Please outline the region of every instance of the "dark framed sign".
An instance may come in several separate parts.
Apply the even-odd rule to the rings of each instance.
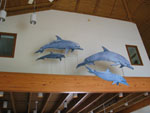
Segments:
[[[130,61],[132,65],[143,65],[143,63],[139,52],[137,46],[133,45],[126,45],[126,47],[129,57]]]
[[[17,34],[13,33],[8,33],[0,32],[0,57],[8,57],[13,58],[15,53],[15,49],[16,41]]]

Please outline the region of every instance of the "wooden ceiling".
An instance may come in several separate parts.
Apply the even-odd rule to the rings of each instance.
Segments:
[[[52,3],[51,3],[47,0],[36,0],[37,5],[36,10],[39,11],[47,10],[51,9],[67,11],[93,15],[102,17],[106,17],[111,18],[124,20],[134,22],[137,24],[139,30],[143,40],[144,44],[149,55],[150,57],[150,0],[56,0]],[[8,12],[8,16],[23,14],[31,12],[33,12],[33,5],[29,5],[28,2],[28,0],[7,0],[7,4],[6,9]]]
[[[90,113],[91,110],[95,113],[104,113],[104,109],[106,113],[110,112],[111,109],[115,113],[129,113],[139,108],[150,104],[150,95],[145,96],[144,93],[124,93],[124,95],[121,99],[118,95],[118,93],[79,93],[77,98],[73,98],[73,93],[43,93],[43,98],[39,98],[37,93],[23,93],[9,92],[5,92],[3,97],[0,97],[0,113],[7,113],[7,109],[12,111],[12,113],[32,113],[35,108],[35,101],[38,101],[38,113],[55,113],[59,110],[63,113]],[[3,108],[3,104],[4,100],[8,102],[8,106],[7,108]],[[64,108],[64,104],[65,100],[68,103],[66,108]],[[126,104],[128,101],[128,106],[125,106],[125,102]]]

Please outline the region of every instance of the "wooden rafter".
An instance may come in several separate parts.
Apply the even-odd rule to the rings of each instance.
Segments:
[[[42,104],[43,106],[40,113],[44,113],[45,110],[47,106],[49,99],[50,101],[51,95],[52,94],[47,94],[47,95],[44,99],[44,103]]]
[[[83,105],[83,107],[80,111],[79,109],[79,112],[82,112],[90,106],[92,105],[99,100],[103,99],[101,98],[106,94],[101,94],[96,98],[95,98],[88,102],[84,102],[86,103],[84,107]]]
[[[130,94],[124,97],[119,99],[118,101],[107,107],[105,109],[106,112],[108,112],[113,109],[114,109],[119,106],[123,105],[129,100],[134,98],[140,94]],[[103,113],[104,111],[104,110],[100,110],[102,111],[99,111],[99,113]]]
[[[14,97],[14,96],[12,92],[10,92],[10,96],[12,105],[13,111],[15,113],[17,113],[16,108]]]
[[[140,102],[137,103],[124,110],[119,112],[120,113],[129,113],[137,110],[147,106],[150,105],[150,97],[149,97],[145,99]]]
[[[137,2],[140,2],[138,6],[136,8],[132,14],[133,15],[135,15],[136,11],[137,13],[138,11],[143,4],[144,4],[144,0],[140,0]]]
[[[101,98],[101,95],[103,94],[93,94],[87,98],[86,101],[83,100],[80,105],[71,112],[71,113],[75,113],[79,112],[79,113],[83,111],[81,110],[84,110],[89,104],[90,106],[90,102],[91,104],[95,99],[99,98],[97,99]]]
[[[32,93],[29,93],[28,100],[28,109],[27,113],[30,113],[31,102],[32,98]]]
[[[79,11],[78,10],[79,5],[80,1],[81,0],[76,0],[75,12]]]
[[[129,21],[133,21],[132,16],[128,7],[127,2],[126,0],[121,0],[125,9],[127,16],[129,20]]]
[[[73,107],[70,107],[72,108],[68,110],[67,113],[70,113],[71,112],[76,108],[86,99],[90,96],[90,94],[86,94],[76,103],[75,103]]]
[[[114,2],[110,13],[109,16],[111,16],[113,12],[115,5],[116,7],[117,0],[114,0]]]
[[[93,14],[95,14],[99,5],[99,4],[101,0],[96,0],[95,6],[93,12]]]
[[[104,102],[100,104],[100,105],[93,109],[93,111],[97,113],[98,112],[102,109],[100,108],[103,108],[103,104],[104,105],[115,98],[117,98],[115,97],[119,95],[117,94],[115,94],[115,95],[110,98],[109,98]]]
[[[85,113],[89,113],[87,112],[93,111],[98,108],[102,106],[105,101],[106,103],[106,101],[116,95],[114,94],[105,94],[102,96],[103,97],[99,99],[93,103],[93,104],[83,111]]]
[[[34,5],[26,5],[24,6],[20,6],[16,7],[6,8],[7,11],[10,12],[21,10],[30,9],[34,10],[32,9],[34,9]],[[47,3],[41,3],[36,5],[37,10],[39,7],[51,6],[53,4],[49,2]]]
[[[69,104],[67,108],[61,111],[61,113],[66,113],[70,110],[80,101],[88,94],[80,94],[79,93],[78,98],[74,98]]]
[[[58,109],[59,111],[59,108],[65,101],[70,95],[68,94],[62,94],[61,98],[60,98],[58,103],[55,105],[51,111],[51,113],[55,113]]]
[[[128,109],[126,108],[131,106],[143,100],[145,97],[143,94],[139,94],[141,95],[138,95],[134,97],[129,100],[128,99],[128,104],[130,105],[126,106],[128,107],[124,106],[124,104],[122,104],[114,109],[114,112],[119,112],[125,109]]]

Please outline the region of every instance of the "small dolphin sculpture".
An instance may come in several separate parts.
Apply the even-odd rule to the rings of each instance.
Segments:
[[[128,84],[125,79],[121,76],[116,74],[111,73],[109,69],[108,69],[104,72],[97,71],[90,68],[86,66],[87,70],[88,68],[89,73],[91,73],[105,80],[109,81],[113,81],[112,85],[113,84],[114,85],[115,84],[119,85],[119,83],[121,83],[128,86]]]
[[[51,53],[41,57],[36,60],[42,60],[46,58],[61,59],[60,60],[60,62],[62,58],[65,58],[65,56],[61,54],[57,54],[52,52]]]
[[[134,69],[130,64],[128,60],[124,57],[119,54],[115,53],[111,51],[110,51],[104,47],[101,47],[105,50],[103,52],[99,52],[86,58],[87,59],[83,60],[85,61],[77,65],[77,68],[81,66],[83,66],[87,64],[93,64],[94,66],[94,62],[97,61],[108,61],[113,62],[115,63],[110,66],[115,66],[120,65],[120,68],[125,67],[127,67],[131,69]]]
[[[41,53],[46,49],[50,48],[57,49],[65,49],[65,54],[67,54],[69,50],[72,50],[72,52],[75,50],[83,50],[80,46],[80,45],[74,42],[68,40],[64,40],[60,38],[60,37],[56,35],[57,39],[57,40],[54,41],[49,43],[50,44],[47,44],[42,47],[37,51],[34,53],[38,53],[41,52]]]

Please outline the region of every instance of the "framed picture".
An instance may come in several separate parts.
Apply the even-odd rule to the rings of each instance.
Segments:
[[[17,34],[11,33],[6,33],[0,32],[0,57],[8,57],[13,58],[15,53],[15,49],[16,41]]]
[[[143,65],[143,63],[138,50],[137,46],[133,45],[126,45],[126,47],[129,57],[130,61],[132,65]]]

